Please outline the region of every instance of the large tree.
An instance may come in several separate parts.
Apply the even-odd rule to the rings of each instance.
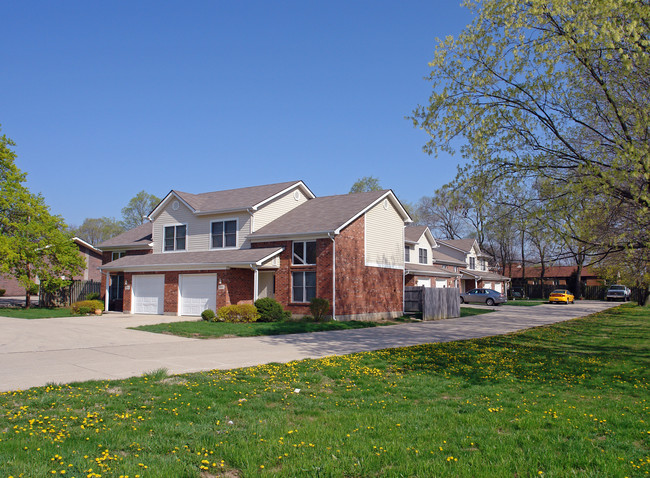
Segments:
[[[382,190],[379,179],[372,176],[367,176],[358,179],[352,186],[348,194],[363,192]]]
[[[23,185],[26,175],[15,166],[16,155],[11,148],[15,144],[4,135],[0,138],[0,271],[14,277],[25,289],[26,307],[30,307],[30,297],[35,287],[36,278],[40,281],[40,287],[46,292],[53,292],[66,285],[71,277],[81,271],[85,263],[68,232],[62,218],[51,214],[42,196],[33,194]]]
[[[143,190],[134,196],[122,210],[123,224],[126,229],[130,229],[138,226],[144,223],[144,217],[156,207],[160,201],[160,198]]]
[[[602,0],[596,3],[577,0],[529,0],[525,2],[508,0],[466,1],[476,14],[475,20],[456,38],[449,37],[438,43],[430,75],[433,91],[428,104],[417,108],[413,115],[414,123],[432,136],[424,149],[430,153],[452,149],[452,143],[463,137],[461,152],[472,161],[465,172],[468,178],[476,171],[489,172],[492,176],[523,180],[539,177],[560,184],[571,197],[585,201],[596,197],[600,206],[618,214],[600,213],[601,218],[611,218],[596,234],[579,234],[569,239],[585,242],[585,250],[600,254],[611,251],[649,248],[650,241],[650,0]]]
[[[126,230],[123,224],[114,218],[103,217],[101,218],[86,218],[80,226],[72,229],[72,233],[78,237],[93,245],[96,245],[110,238],[120,234]]]

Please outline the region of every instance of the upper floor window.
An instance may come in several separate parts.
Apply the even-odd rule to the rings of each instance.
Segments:
[[[476,268],[476,258],[474,257],[470,257],[469,260],[469,269],[475,270]]]
[[[164,231],[164,251],[182,251],[186,250],[186,237],[187,225],[176,225],[174,226],[165,226]]]
[[[407,246],[405,246],[405,262],[410,262],[410,248]]]
[[[237,220],[228,220],[226,221],[216,221],[211,223],[211,247],[215,248],[236,247],[237,239]]]
[[[482,259],[481,262],[481,270],[486,271],[487,269],[487,261],[484,259]]]
[[[293,243],[293,256],[292,263],[295,265],[316,265],[316,241],[297,241]]]
[[[125,256],[126,253],[123,251],[114,251],[113,253],[112,251],[112,256],[111,260],[114,261],[124,256]]]
[[[427,250],[425,249],[419,249],[419,263],[423,264],[427,264]]]

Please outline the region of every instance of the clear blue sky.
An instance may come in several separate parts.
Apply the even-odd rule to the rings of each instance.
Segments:
[[[28,174],[27,187],[42,194],[54,213],[62,215],[70,225],[78,225],[87,217],[121,217],[121,209],[140,189],[162,197],[172,189],[195,193],[301,179],[319,196],[344,193],[361,176],[374,176],[406,202],[414,202],[454,178],[459,156],[428,157],[421,150],[428,137],[405,119],[417,105],[427,101],[431,86],[424,80],[437,38],[457,34],[472,20],[469,12],[453,0],[405,1],[123,1],[105,2],[8,0],[0,6],[3,25],[0,31],[0,121],[2,132],[17,142],[18,166]]]

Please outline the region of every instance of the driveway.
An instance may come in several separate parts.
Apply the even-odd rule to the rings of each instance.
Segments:
[[[99,317],[85,317],[30,320],[0,317],[0,392],[22,389],[54,383],[66,383],[96,379],[120,379],[139,375],[164,367],[172,374],[244,367],[273,362],[281,362],[436,342],[443,342],[503,334],[580,317],[618,305],[606,302],[581,301],[569,306],[546,304],[534,307],[499,306],[493,313],[463,318],[353,330],[288,335],[207,340],[185,338],[132,330],[127,327],[189,319],[169,316],[138,316],[110,314]]]

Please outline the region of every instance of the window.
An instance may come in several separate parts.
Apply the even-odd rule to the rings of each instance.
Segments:
[[[419,249],[419,263],[423,264],[427,264],[427,250],[425,249]]]
[[[115,251],[113,253],[112,251],[112,256],[111,260],[114,261],[122,257],[126,254],[124,251],[118,251],[120,252]]]
[[[410,262],[410,248],[407,246],[405,246],[405,262]]]
[[[186,233],[187,225],[177,225],[175,226],[165,226],[164,231],[164,251],[184,251],[186,248]]]
[[[469,260],[469,268],[473,270],[477,269],[476,268],[476,258],[474,257],[470,257]]]
[[[293,302],[308,302],[316,296],[316,272],[310,271],[306,271],[302,272],[293,272],[292,275]]]
[[[482,259],[481,262],[481,270],[486,271],[487,269],[487,261],[484,259]]]
[[[292,261],[294,265],[316,265],[316,241],[301,241],[299,242],[293,242],[293,259]]]
[[[211,223],[211,247],[215,248],[236,247],[237,241],[237,220],[228,220],[226,221],[217,221]]]

